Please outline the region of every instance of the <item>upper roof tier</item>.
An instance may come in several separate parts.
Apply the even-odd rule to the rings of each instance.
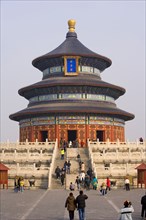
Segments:
[[[86,47],[77,39],[77,35],[75,32],[75,21],[73,20],[69,20],[68,23],[69,27],[69,31],[66,35],[66,39],[62,44],[52,51],[44,55],[37,58],[32,61],[32,65],[42,71],[51,66],[56,66],[56,61],[58,65],[58,63],[62,63],[62,61],[61,61],[63,56],[79,56],[80,58],[80,63],[84,65],[88,64],[88,67],[90,64],[90,66],[98,68],[101,72],[102,71],[109,67],[112,63],[112,61],[108,58],[104,56],[98,54],[92,51]],[[87,62],[86,64],[86,59],[84,58],[87,58]],[[51,59],[53,58],[58,58],[56,59]]]

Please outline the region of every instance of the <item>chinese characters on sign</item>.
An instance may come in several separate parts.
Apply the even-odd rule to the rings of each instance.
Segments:
[[[68,74],[69,72],[73,73],[71,72],[76,72],[76,59],[72,58],[68,58],[67,61],[67,70]]]

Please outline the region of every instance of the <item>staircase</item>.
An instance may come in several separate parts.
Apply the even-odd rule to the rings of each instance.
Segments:
[[[52,176],[51,189],[63,189],[66,187],[61,185],[61,181],[59,177],[59,179],[56,179],[56,177],[55,170],[58,165],[60,169],[62,169],[64,165],[64,163],[66,160],[66,153],[65,151],[64,160],[61,160],[60,148],[59,150],[58,148],[57,152],[54,164],[54,167]]]
[[[72,166],[71,167],[71,174],[67,174],[66,177],[66,189],[69,189],[70,182],[76,183],[75,182],[76,178],[79,174],[80,173],[79,164],[79,160],[82,160],[80,161],[84,162],[85,166],[85,171],[86,173],[91,164],[89,159],[88,152],[88,148],[68,148],[67,151],[67,157],[71,162]],[[80,159],[78,159],[77,157],[78,153],[80,155]]]
[[[79,148],[79,153],[81,161],[84,162],[85,166],[85,171],[86,173],[89,168],[90,166],[91,168],[91,160],[90,162],[89,157],[88,148]]]
[[[79,174],[80,171],[79,166],[79,160],[77,157],[78,153],[80,155],[80,159],[85,165],[85,172],[87,172],[88,168],[92,166],[91,165],[88,154],[88,148],[67,148],[67,152],[65,152],[65,155],[64,160],[61,160],[60,151],[60,149],[58,149],[57,155],[55,159],[54,169],[53,171],[52,178],[51,189],[68,189],[71,181],[72,182],[75,183],[76,178]],[[66,160],[70,160],[71,163],[70,174],[66,174],[65,185],[66,186],[62,186],[61,183],[60,179],[56,179],[55,170],[58,165],[61,169],[63,167],[64,163]]]

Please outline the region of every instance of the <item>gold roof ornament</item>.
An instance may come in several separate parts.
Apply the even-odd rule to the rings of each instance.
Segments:
[[[74,19],[70,19],[68,22],[69,30],[69,32],[75,32],[75,27],[76,21]]]

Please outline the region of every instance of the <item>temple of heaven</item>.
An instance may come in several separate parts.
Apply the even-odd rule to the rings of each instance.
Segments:
[[[125,93],[125,89],[121,87],[102,81],[101,76],[102,71],[111,66],[112,63],[110,59],[104,56],[97,54],[86,47],[77,39],[77,35],[75,31],[75,20],[68,20],[69,29],[65,41],[54,50],[33,60],[31,64],[43,73],[42,80],[36,83],[20,89],[18,93],[29,101],[28,106],[24,109],[16,113],[9,115],[10,119],[14,120],[19,122],[20,130],[20,141],[22,142],[27,140],[34,143],[37,139],[39,142],[52,141],[58,140],[59,143],[62,139],[68,142],[78,140],[79,145],[86,146],[87,139],[93,140],[106,141],[107,139],[112,142],[117,141],[117,139],[122,142],[125,141],[125,121],[132,120],[134,115],[118,108],[116,104],[116,100]]]

